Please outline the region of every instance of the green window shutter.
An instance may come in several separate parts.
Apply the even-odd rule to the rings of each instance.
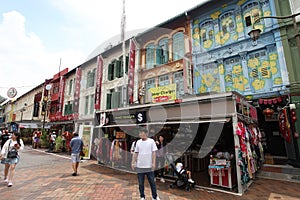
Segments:
[[[113,73],[112,75],[113,71],[113,67],[112,64],[109,64],[108,67],[108,79],[109,81],[113,80]]]
[[[117,108],[117,104],[118,106],[116,99],[117,101],[116,96],[116,92],[113,92],[111,98],[111,108]]]
[[[111,109],[111,106],[112,94],[108,93],[107,96],[106,109]]]
[[[162,56],[162,50],[158,45],[156,48],[156,64],[162,64],[162,58],[161,60]]]
[[[118,62],[114,61],[113,66],[113,80],[118,77],[117,63]]]
[[[68,107],[67,103],[64,107],[64,111],[65,115],[68,113]]]
[[[126,56],[126,60],[125,73],[128,74],[129,62],[129,56]]]
[[[121,60],[119,60],[116,62],[116,66],[117,76],[119,78],[123,76],[123,69]]]
[[[72,114],[73,114],[73,107],[72,109],[73,105],[71,103],[69,106],[69,113]]]
[[[119,92],[115,92],[116,98],[115,96],[116,100],[116,106],[117,108],[121,107],[121,101],[120,96],[121,98],[121,93]]]

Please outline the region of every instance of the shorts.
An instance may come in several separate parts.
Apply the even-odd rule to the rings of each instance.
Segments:
[[[79,153],[77,154],[73,154],[72,152],[71,157],[71,159],[72,163],[79,162],[80,162],[80,154]]]
[[[37,143],[39,143],[39,138],[34,138],[34,142]]]
[[[20,159],[20,158],[18,155],[17,158],[5,158],[1,160],[1,164],[18,164]]]

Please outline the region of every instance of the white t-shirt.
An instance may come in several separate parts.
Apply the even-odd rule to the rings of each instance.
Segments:
[[[157,147],[154,140],[150,138],[148,138],[144,141],[141,139],[137,141],[135,151],[138,155],[137,160],[136,167],[141,168],[151,168],[152,166],[152,153],[155,151],[157,151]]]

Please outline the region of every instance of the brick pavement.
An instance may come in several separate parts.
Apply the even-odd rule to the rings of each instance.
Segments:
[[[95,199],[104,200],[114,199],[121,200],[135,200],[139,199],[139,193],[136,175],[129,173],[115,170],[105,167],[97,165],[95,160],[86,161],[80,164],[79,175],[75,177],[71,176],[71,167],[70,160],[65,158],[52,155],[26,148],[22,156],[24,156],[23,164],[17,167],[14,183],[14,187],[9,188],[0,182],[0,199],[47,199],[60,199],[67,200],[71,199],[86,200],[91,200]],[[300,199],[299,183],[288,182],[263,179],[256,179],[250,188],[242,197],[229,194],[196,188],[190,192],[186,192],[180,189],[173,189],[169,188],[169,183],[163,183],[157,182],[157,186],[159,195],[162,200],[196,200],[200,199],[211,200],[215,199],[226,200],[233,200],[237,199],[248,200],[258,199],[256,200]],[[146,195],[150,198],[150,188],[146,180]],[[32,163],[26,163],[30,160],[25,157],[32,156],[36,160]],[[50,159],[48,163],[44,164],[40,159]],[[0,170],[4,169],[1,166]]]

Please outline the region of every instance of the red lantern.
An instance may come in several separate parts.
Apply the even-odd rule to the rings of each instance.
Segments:
[[[291,121],[294,122],[297,120],[296,114],[296,110],[292,109],[293,110],[290,110]]]
[[[274,110],[269,108],[266,108],[263,112],[263,113],[267,118],[271,118],[273,116],[274,112]]]

